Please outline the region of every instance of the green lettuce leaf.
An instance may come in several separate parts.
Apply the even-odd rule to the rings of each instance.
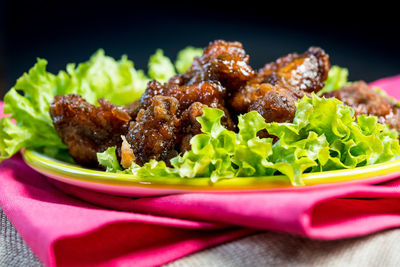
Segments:
[[[157,161],[153,159],[146,163],[142,166],[140,166],[134,163],[132,163],[132,165],[129,169],[125,170],[125,174],[126,173],[141,177],[179,177],[179,175],[176,169],[168,167],[164,161]]]
[[[342,68],[338,66],[334,65],[333,67],[332,65],[328,73],[328,77],[323,88],[318,93],[319,97],[320,96],[325,93],[335,91],[340,89],[347,84],[348,84],[348,76],[349,72],[346,68]]]
[[[97,153],[97,157],[99,164],[105,168],[107,172],[130,174],[135,176],[144,177],[179,177],[177,169],[172,168],[168,167],[164,161],[157,161],[153,159],[141,166],[135,163],[134,163],[127,169],[122,169],[117,157],[115,147],[109,147],[107,150],[101,153]]]
[[[32,139],[32,134],[29,128],[23,126],[19,127],[13,123],[10,118],[2,118],[0,121],[0,161],[6,159],[10,157],[21,149],[25,147],[30,139]]]
[[[183,154],[171,159],[171,163],[178,172],[181,177],[186,177],[190,178],[197,177],[210,177],[212,182],[214,182],[221,178],[233,177],[235,175],[235,171],[231,162],[231,157],[234,152],[236,137],[234,132],[228,130],[221,125],[221,118],[225,115],[222,110],[211,108],[203,108],[203,115],[197,118],[201,125],[202,134],[199,134],[193,137],[190,142],[192,149]]]
[[[238,133],[228,130],[221,125],[221,119],[224,115],[222,110],[211,108],[203,108],[203,115],[197,118],[201,126],[202,133],[195,136],[191,139],[191,150],[170,160],[173,168],[166,166],[165,162],[150,161],[142,167],[134,164],[125,172],[144,177],[183,177],[187,178],[204,177],[210,177],[211,183],[223,179],[237,177],[252,177],[284,174],[293,185],[303,185],[302,176],[304,172],[315,172],[348,168],[370,165],[387,161],[394,159],[400,155],[400,148],[397,131],[391,130],[385,125],[379,124],[377,118],[372,116],[359,116],[356,122],[354,115],[354,110],[335,98],[322,98],[314,94],[311,98],[305,97],[297,102],[297,110],[293,123],[266,123],[263,117],[255,111],[240,115],[238,119]],[[258,132],[265,129],[271,134],[279,138],[274,144],[272,138],[261,138],[257,136]]]
[[[272,169],[266,167],[270,165],[270,163],[267,159],[272,153],[272,138],[266,138],[260,139],[257,135],[258,131],[265,129],[266,125],[267,125],[263,117],[255,111],[250,112],[239,116],[238,123],[239,132],[236,136],[236,144],[233,156],[232,157],[232,163],[237,166],[237,170],[235,176],[245,177],[246,176],[259,176],[272,175],[273,173]]]
[[[56,85],[54,95],[63,94],[79,94],[90,103],[96,104],[98,98],[104,98],[117,105],[130,104],[141,96],[145,89],[149,79],[142,70],[135,70],[133,62],[129,60],[124,54],[119,61],[105,55],[101,48],[86,62],[77,65],[72,63],[67,65],[66,72],[60,71],[56,79]]]
[[[194,58],[197,57],[201,56],[203,52],[203,49],[190,46],[189,46],[177,53],[177,58],[175,62],[175,65],[177,70],[179,74],[182,74],[186,72],[191,66]]]
[[[172,77],[176,75],[175,68],[173,64],[170,59],[163,54],[163,50],[159,49],[157,49],[155,54],[151,56],[148,65],[148,73],[150,78],[153,79],[157,80],[162,83],[166,82]]]
[[[117,172],[122,170],[122,169],[118,161],[116,154],[116,147],[109,147],[108,149],[101,153],[97,153],[97,157],[99,164],[105,167],[107,172]]]
[[[12,115],[9,117],[4,117],[0,119],[0,149],[1,159],[5,159],[10,157],[23,147],[39,149],[52,148],[53,154],[57,154],[57,150],[66,150],[66,146],[62,143],[53,126],[49,113],[49,105],[53,98],[56,87],[56,76],[46,72],[47,61],[39,58],[37,64],[27,73],[17,80],[15,86],[4,96],[4,113]],[[12,123],[12,119],[16,120],[17,124]]]
[[[318,97],[314,94],[311,99],[306,97],[300,100],[297,104],[297,112],[293,123],[271,123],[266,127],[269,133],[280,138],[278,142],[274,145],[274,149],[278,149],[279,154],[284,152],[279,149],[282,147],[287,150],[293,148],[298,156],[306,155],[306,157],[315,161],[317,165],[309,166],[314,171],[324,171],[337,169],[350,168],[375,164],[394,159],[396,155],[400,155],[400,149],[397,131],[389,129],[386,125],[379,124],[376,117],[363,115],[358,117],[356,122],[353,109],[345,105],[340,101],[334,98],[327,99]],[[311,146],[307,147],[300,144],[305,141],[310,142]],[[280,160],[278,157],[273,161]]]

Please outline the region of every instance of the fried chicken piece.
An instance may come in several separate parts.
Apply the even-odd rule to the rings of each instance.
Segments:
[[[260,70],[253,82],[260,83],[269,83],[275,85],[281,85],[284,87],[309,93],[313,92],[317,92],[323,88],[325,80],[327,79],[330,66],[329,57],[321,48],[315,47],[311,47],[304,53],[299,55],[296,53],[292,53],[279,59],[272,63],[266,64],[263,69]]]
[[[340,100],[345,104],[355,109],[355,115],[357,116],[362,114],[373,115],[378,117],[378,121],[383,124],[389,124],[391,128],[396,129],[400,134],[400,107],[393,101],[375,91],[371,88],[364,81],[360,81],[356,83],[346,86],[341,89],[337,91],[326,93],[322,96],[329,97],[334,97]]]
[[[149,82],[148,86],[141,98],[140,103],[140,108],[147,108],[152,102],[152,98],[157,95],[170,96],[176,98],[179,102],[180,109],[183,110],[187,108],[195,102],[200,102],[208,106],[213,107],[217,107],[223,105],[225,101],[225,89],[218,83],[210,81],[202,81],[195,84],[189,85],[179,85],[175,83],[161,84],[158,81],[154,80]]]
[[[127,142],[131,144],[136,160],[137,164],[142,165],[152,159],[168,162],[170,158],[175,157],[178,153],[176,147],[180,140],[179,135],[181,127],[178,116],[179,102],[176,98],[169,96],[156,95],[152,99],[151,104],[145,109],[141,109],[138,114],[136,120],[131,122],[126,137]]]
[[[151,159],[163,160],[168,163],[169,159],[181,152],[190,151],[190,139],[195,135],[201,133],[201,127],[196,118],[202,114],[203,107],[221,108],[225,113],[221,123],[229,129],[234,129],[235,125],[226,106],[226,99],[229,94],[239,88],[255,75],[249,64],[249,57],[238,42],[228,42],[220,40],[211,43],[204,50],[203,55],[194,59],[192,67],[183,75],[177,75],[164,84],[154,81],[149,82],[148,86],[141,98],[138,107],[140,109],[135,122],[131,122],[126,139],[133,149],[137,163],[141,165]]]
[[[136,100],[130,104],[122,106],[121,108],[128,113],[132,120],[134,120],[136,118],[138,111],[139,113],[140,107],[140,100]]]
[[[248,110],[250,111],[254,110],[256,111],[265,118],[266,122],[288,122],[292,121],[295,115],[296,109],[295,103],[299,98],[290,90],[268,84],[262,84],[255,90],[250,95]]]
[[[292,120],[296,111],[295,102],[306,94],[302,92],[288,89],[278,85],[274,85],[267,83],[260,84],[256,84],[248,85],[242,89],[240,93],[236,94],[231,103],[235,110],[240,113],[248,112],[254,110],[258,111],[266,120],[268,122],[276,121],[277,122],[288,122]]]
[[[266,122],[292,122],[296,112],[296,101],[301,98],[302,93],[298,91],[293,91],[277,85],[273,85],[266,83],[261,84],[254,84],[251,86],[247,86],[242,90],[247,90],[246,93],[238,94],[237,93],[235,101],[240,101],[240,106],[246,110],[238,110],[241,112],[257,111],[262,116],[263,116]],[[273,136],[269,135],[266,130],[258,131],[258,136],[262,138],[273,137],[275,142],[277,139]]]
[[[198,102],[208,107],[218,108],[224,111],[225,115],[222,119],[222,124],[229,129],[234,129],[235,127],[234,123],[227,108],[225,103],[226,93],[223,87],[218,83],[210,81],[204,81],[190,85],[177,85],[181,82],[170,82],[162,85],[155,80],[150,82],[140,101],[140,107],[144,109],[150,105],[153,97],[157,95],[170,96],[176,98],[179,102],[179,106],[178,115],[182,115],[192,104]]]
[[[241,113],[256,110],[265,118],[267,122],[292,122],[296,111],[295,102],[304,96],[314,92],[321,90],[327,77],[330,66],[329,61],[329,57],[322,49],[315,47],[311,47],[304,53],[300,55],[293,53],[279,59],[272,63],[267,64],[264,68],[259,71],[257,75],[238,91],[233,96],[229,102],[234,111]]]
[[[221,124],[232,130],[235,126],[228,112],[224,106],[224,98],[225,94],[220,85],[216,83],[206,81],[191,85],[180,86],[175,84],[166,84],[162,85],[156,81],[151,81],[141,99],[140,109],[135,122],[132,122],[128,130],[127,139],[133,150],[136,158],[136,163],[141,165],[151,159],[164,160],[168,164],[170,159],[178,154],[190,150],[190,138],[201,132],[201,125],[195,118],[202,115],[202,108],[207,107],[221,108],[226,114],[223,118]],[[162,117],[159,114],[167,114]]]
[[[127,132],[129,123],[131,118],[127,112],[120,108],[103,99],[98,100],[100,106],[95,106],[89,103],[80,96],[73,94],[68,95],[60,95],[56,96],[50,106],[50,114],[56,130],[64,143],[68,146],[70,154],[77,163],[87,166],[98,166],[97,156],[96,153],[105,151],[109,147],[115,146],[120,147],[121,141],[121,136]]]
[[[190,150],[191,148],[190,141],[192,137],[196,135],[201,133],[201,124],[197,121],[196,117],[203,115],[203,113],[202,109],[208,106],[199,102],[194,102],[189,108],[184,111],[181,118],[182,124],[182,131],[183,135],[181,140],[180,143],[180,149],[181,153],[183,153]]]
[[[210,81],[219,82],[229,93],[237,90],[256,74],[253,69],[249,66],[249,57],[244,50],[241,43],[237,42],[229,42],[221,40],[216,40],[208,45],[204,50],[203,55],[195,58],[191,67],[186,73],[181,76],[182,80],[182,84],[190,85],[198,83],[202,81]]]

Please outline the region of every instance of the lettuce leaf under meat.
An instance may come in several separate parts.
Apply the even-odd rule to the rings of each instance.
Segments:
[[[355,121],[354,110],[335,98],[324,98],[313,94],[311,98],[305,97],[298,101],[296,114],[293,123],[266,123],[263,117],[254,110],[238,117],[238,133],[228,130],[221,125],[221,119],[224,114],[222,110],[211,108],[203,108],[203,115],[197,118],[202,127],[202,133],[195,136],[190,141],[192,149],[170,160],[173,167],[168,167],[165,163],[153,160],[141,167],[136,164],[124,172],[145,177],[151,177],[170,176],[192,178],[197,177],[210,177],[212,182],[222,179],[237,177],[264,176],[281,174],[286,175],[293,185],[302,185],[302,174],[306,172],[314,172],[352,168],[380,163],[394,159],[400,154],[400,147],[397,131],[389,129],[386,125],[379,124],[376,117],[363,115]],[[258,138],[257,133],[265,128],[269,134],[280,138],[277,142],[273,143],[273,138]]]

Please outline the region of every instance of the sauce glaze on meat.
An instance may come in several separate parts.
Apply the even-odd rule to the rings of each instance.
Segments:
[[[222,119],[222,125],[231,130],[236,130],[235,119],[240,114],[254,110],[260,113],[267,122],[291,122],[295,115],[296,109],[295,102],[304,96],[310,96],[312,92],[319,92],[323,87],[330,68],[329,57],[321,48],[311,47],[302,54],[293,53],[280,58],[255,72],[249,64],[249,56],[240,43],[217,40],[209,44],[204,50],[202,56],[195,58],[191,67],[186,73],[173,77],[167,82],[162,84],[154,80],[149,82],[146,90],[140,99],[129,105],[118,107],[103,99],[99,99],[100,106],[91,105],[79,96],[75,95],[57,96],[50,107],[50,112],[55,128],[65,144],[69,147],[71,155],[77,163],[89,166],[97,166],[96,153],[105,151],[109,146],[116,146],[122,165],[127,167],[131,161],[141,165],[152,159],[165,161],[168,165],[171,158],[190,149],[190,139],[201,132],[201,127],[196,118],[202,115],[204,107],[220,108],[226,114]],[[399,108],[378,96],[366,85],[360,82],[333,93],[326,94],[326,97],[336,97],[355,108],[357,114],[370,114],[377,115],[382,123],[388,123],[400,132],[399,120],[400,116]],[[265,131],[258,134],[262,137],[269,135]]]
[[[363,80],[344,87],[340,90],[324,94],[325,97],[334,97],[340,100],[345,104],[353,108],[354,108],[356,116],[363,114],[373,115],[378,117],[379,123],[386,124],[400,133],[400,107],[387,97],[380,94],[368,86]]]

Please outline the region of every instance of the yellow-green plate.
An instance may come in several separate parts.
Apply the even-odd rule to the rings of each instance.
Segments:
[[[32,150],[27,149],[22,152],[25,162],[31,167],[49,178],[88,189],[116,195],[131,196],[150,196],[194,192],[209,192],[220,193],[243,192],[253,191],[253,192],[277,190],[296,190],[311,189],[329,186],[336,186],[351,183],[356,183],[367,184],[384,182],[395,178],[400,177],[400,159],[398,159],[385,163],[345,170],[341,170],[304,174],[303,179],[305,185],[301,186],[293,187],[285,176],[242,177],[226,179],[221,179],[215,183],[211,183],[209,178],[193,178],[137,177],[129,174],[109,173],[102,171],[84,168],[77,165],[63,162],[49,157]]]

